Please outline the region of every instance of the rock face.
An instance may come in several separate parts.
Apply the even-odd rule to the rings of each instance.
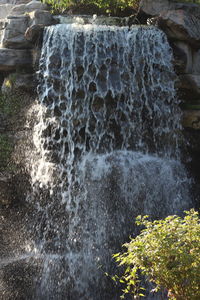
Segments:
[[[158,26],[165,31],[168,37],[175,40],[184,41],[194,47],[199,48],[200,46],[200,19],[199,19],[193,15],[188,13],[183,10],[171,10],[160,14],[158,18]]]
[[[31,48],[31,44],[26,39],[24,35],[27,28],[29,24],[29,17],[27,16],[16,16],[14,17],[11,16],[7,17],[7,24],[4,30],[4,33],[2,39],[2,47],[5,48],[18,49],[22,49]]]
[[[14,49],[0,48],[0,71],[12,71],[18,68],[23,68],[28,69],[26,68],[31,68],[32,64],[32,55],[31,51],[27,50],[18,50]]]
[[[153,17],[147,22],[156,25],[164,31],[168,37],[174,52],[174,63],[178,78],[179,98],[185,103],[184,107],[188,107],[188,104],[199,104],[200,100],[200,5],[188,3],[177,3],[166,0],[157,0],[153,1],[147,0],[141,1],[141,10]],[[200,129],[196,126],[193,127],[193,122],[187,122],[187,127],[190,127],[194,129]],[[195,112],[190,111],[190,115]],[[196,117],[196,111],[194,117]]]

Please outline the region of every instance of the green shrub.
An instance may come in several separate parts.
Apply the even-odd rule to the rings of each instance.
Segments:
[[[93,5],[93,6],[101,9],[106,13],[114,13],[118,10],[122,10],[126,8],[136,8],[139,4],[140,0],[43,0],[43,2],[49,4],[51,7],[53,12],[56,13],[62,13],[67,9],[71,7],[83,5],[87,8],[88,5]]]
[[[169,299],[184,300],[200,300],[200,220],[197,212],[191,210],[185,213],[187,215],[183,218],[176,216],[169,216],[163,220],[149,221],[147,216],[137,218],[136,224],[141,225],[145,227],[138,236],[132,238],[130,242],[124,245],[127,252],[115,254],[114,257],[118,264],[125,267],[125,271],[121,277],[115,276],[115,281],[117,279],[125,285],[122,298],[128,293],[134,295],[134,299],[143,295],[145,289],[143,283],[144,278],[155,285],[154,291],[167,290]],[[141,274],[143,278],[141,281]]]

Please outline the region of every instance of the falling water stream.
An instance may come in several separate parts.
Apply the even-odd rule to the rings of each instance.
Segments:
[[[149,214],[154,218],[160,218],[170,214],[179,213],[190,206],[189,193],[189,181],[181,159],[180,142],[182,138],[180,122],[181,117],[175,90],[175,76],[172,64],[172,52],[163,32],[154,27],[123,27],[96,25],[63,24],[45,28],[44,38],[39,71],[38,102],[35,108],[37,120],[33,130],[34,148],[31,155],[30,174],[32,189],[26,200],[34,206],[34,223],[30,226],[34,232],[34,240],[22,258],[28,264],[39,264],[39,270],[32,281],[33,290],[31,299],[46,300],[110,300],[119,299],[119,292],[104,274],[113,272],[115,267],[111,261],[111,257],[135,230],[133,218],[139,214]],[[3,263],[12,263],[12,259]]]

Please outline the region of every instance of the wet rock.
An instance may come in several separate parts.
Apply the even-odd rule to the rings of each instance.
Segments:
[[[30,68],[32,65],[32,52],[29,50],[8,49],[5,48],[0,48],[0,71],[8,71],[15,70],[18,68]]]
[[[185,110],[183,115],[183,119],[182,123],[185,128],[191,128],[196,130],[200,130],[200,110]]]
[[[27,28],[29,24],[29,17],[27,16],[19,16],[13,17],[11,16],[7,18],[8,20],[7,26],[4,30],[2,41],[2,47],[6,48],[19,49],[23,49],[30,48],[31,46],[30,42],[24,37]]]
[[[166,33],[168,37],[175,40],[184,41],[190,44],[194,47],[200,48],[200,19],[191,14],[187,13],[183,10],[173,10],[162,13],[158,18],[158,26]]]

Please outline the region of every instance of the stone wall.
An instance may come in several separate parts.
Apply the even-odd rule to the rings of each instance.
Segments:
[[[174,53],[174,65],[178,78],[177,85],[179,97],[181,101],[181,106],[183,110],[183,120],[182,122],[186,139],[187,147],[187,157],[192,174],[197,179],[197,183],[200,183],[200,112],[200,5],[189,3],[180,3],[170,0],[141,0],[141,10],[148,18],[148,24],[156,25],[166,33]]]
[[[35,73],[38,67],[38,59],[40,55],[40,48],[42,33],[44,26],[53,25],[55,21],[45,5],[39,1],[13,0],[0,0],[0,85],[1,89],[0,96],[0,206],[11,205],[17,202],[21,202],[25,194],[23,189],[28,189],[28,180],[23,160],[23,151],[22,147],[26,147],[27,138],[30,136],[31,128],[27,125],[27,121],[25,116],[30,107],[36,99],[36,93],[37,81]]]

